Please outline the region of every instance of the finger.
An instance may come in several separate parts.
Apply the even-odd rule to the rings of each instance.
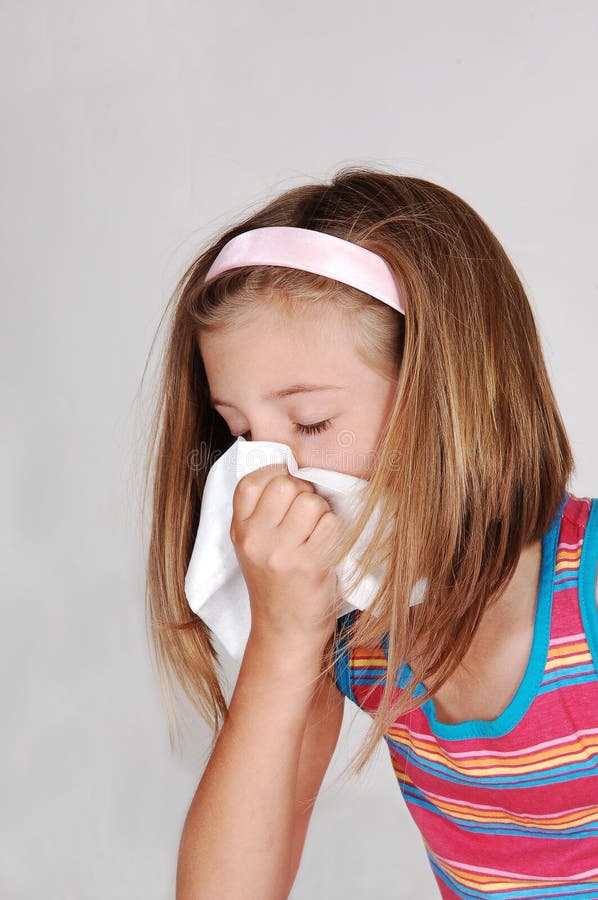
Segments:
[[[328,566],[331,562],[332,551],[335,547],[336,542],[341,536],[343,523],[341,518],[331,510],[325,512],[318,520],[304,546],[311,552],[319,554],[321,560]]]
[[[233,496],[233,518],[239,521],[247,520],[254,513],[266,487],[270,482],[283,476],[289,483],[296,486],[295,490],[315,492],[315,487],[311,482],[291,476],[285,463],[275,463],[256,470],[242,477],[237,484]],[[275,518],[274,524],[278,524],[288,506],[288,502],[279,518]],[[277,487],[276,491],[280,493],[281,487]],[[293,498],[291,494],[289,501]]]
[[[318,522],[324,514],[330,510],[330,505],[320,494],[301,491],[293,498],[278,528],[281,533],[280,540],[283,541],[290,538],[294,546],[302,545],[309,538]]]
[[[232,501],[234,518],[240,521],[249,517],[253,512],[257,502],[266,484],[274,477],[288,471],[285,463],[277,463],[262,467],[247,474],[238,481],[234,491]]]
[[[298,495],[312,496],[316,493],[311,484],[295,478],[287,474],[276,474],[266,485],[258,499],[251,517],[252,522],[258,527],[266,529],[274,529],[281,525],[290,507]]]

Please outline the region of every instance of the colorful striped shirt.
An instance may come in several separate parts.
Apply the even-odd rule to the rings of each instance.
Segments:
[[[437,721],[433,699],[397,718],[384,737],[401,793],[422,836],[424,847],[443,898],[540,900],[546,898],[598,900],[598,614],[594,592],[598,557],[598,499],[579,498],[568,492],[542,541],[542,559],[530,659],[517,691],[503,712],[493,720],[474,719],[452,724]],[[366,701],[365,693],[386,670],[388,637],[376,648],[356,648],[348,653],[346,628],[360,611],[354,610],[339,618],[336,680],[344,695],[370,715],[375,713],[382,689],[376,689]],[[406,662],[400,669],[395,691],[406,685],[412,671]],[[419,682],[416,697],[426,690]]]

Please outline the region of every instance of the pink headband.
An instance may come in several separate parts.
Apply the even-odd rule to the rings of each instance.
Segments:
[[[205,284],[227,270],[247,265],[280,265],[320,274],[357,288],[378,299],[404,314],[404,306],[399,289],[389,265],[379,255],[356,244],[326,233],[303,228],[283,226],[270,226],[249,230],[233,237],[221,250],[213,262],[205,278]]]

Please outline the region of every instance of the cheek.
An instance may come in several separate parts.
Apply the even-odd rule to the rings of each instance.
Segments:
[[[322,435],[322,439],[310,452],[306,446],[306,454],[310,459],[309,465],[332,470],[357,477],[362,477],[361,472],[367,468],[367,451],[368,445],[367,438],[362,435],[355,422],[351,421],[334,428],[329,433]]]
[[[352,420],[352,424],[339,434],[339,449],[341,453],[342,464],[339,470],[368,481],[376,465],[379,454],[379,447],[389,420],[382,415],[375,417],[365,415],[361,418]]]

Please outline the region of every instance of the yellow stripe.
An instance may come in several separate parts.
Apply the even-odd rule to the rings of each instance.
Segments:
[[[389,737],[409,750],[416,753],[416,756],[422,759],[443,764],[453,771],[468,775],[477,774],[484,776],[491,776],[500,774],[529,773],[551,768],[559,756],[558,765],[565,765],[572,762],[588,758],[588,750],[595,754],[598,750],[598,736],[579,736],[575,741],[532,753],[525,754],[510,760],[500,757],[483,757],[484,767],[480,758],[455,760],[436,744],[413,737],[405,737],[408,733],[404,727],[394,726],[387,731]]]
[[[426,800],[440,811],[462,821],[483,823],[529,825],[537,827],[547,831],[560,831],[564,827],[587,824],[595,821],[598,814],[598,805],[582,810],[573,810],[566,814],[555,815],[548,818],[530,815],[519,815],[495,808],[487,810],[482,810],[470,807],[465,803],[451,802],[431,797],[423,791],[420,791]],[[393,763],[398,781],[414,784],[398,767],[398,762],[393,757]]]
[[[562,885],[572,883],[566,877],[547,880],[542,880],[531,878],[525,880],[492,874],[474,873],[457,866],[443,862],[434,854],[427,842],[425,842],[427,849],[442,870],[452,875],[459,884],[473,888],[484,887],[486,892],[505,890],[510,890],[521,887],[536,890],[540,888]]]
[[[592,658],[589,650],[583,651],[585,652],[563,656],[559,658],[547,660],[546,667],[546,671],[551,671],[553,670],[583,663],[591,662]]]

